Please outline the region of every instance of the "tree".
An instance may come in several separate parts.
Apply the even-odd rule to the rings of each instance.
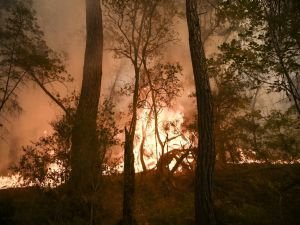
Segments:
[[[146,58],[143,63],[145,75],[150,97],[150,99],[145,98],[146,103],[151,103],[148,107],[153,108],[152,113],[153,113],[154,127],[154,133],[155,139],[159,144],[161,152],[161,156],[163,156],[165,152],[164,150],[168,140],[167,136],[164,140],[162,139],[159,124],[159,115],[162,110],[167,107],[171,107],[172,103],[176,97],[180,96],[180,94],[183,88],[178,77],[182,70],[181,66],[178,64],[171,64],[169,63],[164,65],[162,64],[155,65],[153,69],[149,69],[147,66]],[[162,168],[158,166],[158,172],[162,173]],[[152,116],[151,114],[147,115],[151,118]],[[158,158],[158,152],[156,152],[157,156]]]
[[[236,152],[235,157],[231,157],[233,162],[242,161],[241,156],[239,151],[242,151],[242,154],[248,158],[253,160],[258,159],[267,162],[269,161],[269,157],[264,150],[263,145],[263,135],[265,131],[263,125],[263,118],[261,110],[249,110],[242,114],[242,116],[237,116],[233,122],[235,129],[240,130],[236,138],[237,143],[235,147]]]
[[[214,126],[216,147],[216,151],[219,165],[224,166],[228,161],[227,157],[228,152],[233,163],[234,162],[237,149],[239,148],[237,141],[238,137],[240,134],[240,130],[236,128],[236,120],[240,115],[244,115],[248,110],[252,99],[249,96],[250,89],[254,86],[246,77],[242,77],[234,72],[231,67],[228,67],[223,64],[223,54],[217,54],[208,60],[208,71],[210,78],[214,85],[213,93],[214,107]]]
[[[256,107],[256,102],[259,97],[259,91],[263,88],[260,82],[250,80],[246,75],[242,76],[238,73],[235,73],[235,67],[224,64],[224,55],[220,53],[208,60],[208,71],[214,85],[213,94],[215,123],[214,127],[215,131],[216,149],[219,165],[224,166],[230,159],[231,163],[258,161],[268,163],[280,160],[293,161],[297,156],[296,151],[298,145],[297,132],[297,128],[296,115],[292,113],[294,109],[291,107],[287,112],[283,109],[279,110],[271,110],[271,113],[263,112],[260,108]]]
[[[164,155],[167,142],[169,141],[167,136],[163,139],[161,122],[159,118],[159,114],[166,108],[172,106],[174,100],[179,97],[183,89],[179,77],[177,76],[181,74],[182,69],[179,63],[175,64],[168,63],[164,64],[159,63],[151,68],[147,68],[146,58],[143,63],[144,69],[141,76],[142,80],[141,84],[139,102],[139,108],[148,109],[150,113],[146,116],[149,121],[154,120],[154,136],[156,143],[156,156],[158,160],[159,154],[158,156],[157,141],[161,150],[160,155],[161,158]],[[158,172],[162,173],[162,168],[158,166]]]
[[[70,173],[71,169],[70,164],[70,154],[72,127],[74,122],[74,113],[71,113],[73,116],[72,118],[66,115],[62,115],[59,119],[51,122],[53,133],[49,135],[41,137],[30,145],[22,147],[23,153],[18,164],[12,167],[13,172],[20,174],[23,185],[36,185],[40,187],[45,187],[49,185],[56,187],[66,183],[69,181]],[[119,133],[114,116],[115,115],[114,110],[115,106],[110,99],[106,99],[98,113],[97,126],[97,139],[100,144],[101,152],[102,153],[99,160],[102,166],[102,170],[99,172],[108,173],[107,169],[110,169],[107,162],[105,166],[102,162],[107,161],[105,154],[110,147],[118,143],[117,134]],[[74,92],[72,95],[63,99],[64,105],[68,106],[68,110],[71,112],[75,111],[78,104],[78,96]]]
[[[17,165],[12,167],[12,171],[20,174],[20,183],[25,186],[29,185],[33,185],[41,187],[48,187],[46,186],[56,187],[67,182],[69,180],[70,172],[70,140],[73,121],[68,117],[64,115],[61,119],[52,122],[51,124],[54,130],[53,134],[42,137],[37,141],[34,142],[30,145],[22,147],[23,153]]]
[[[129,124],[129,128],[125,127],[124,163],[124,184],[123,207],[123,218],[122,223],[126,225],[134,224],[135,220],[133,215],[134,211],[134,188],[135,184],[134,179],[135,174],[134,165],[134,156],[133,152],[138,112],[139,91],[141,75],[141,70],[147,61],[147,63],[160,53],[163,46],[175,40],[173,29],[173,25],[174,7],[163,7],[167,4],[172,5],[173,1],[161,1],[157,0],[153,1],[133,0],[135,1],[122,0],[118,1],[108,0],[105,1],[107,24],[109,34],[114,40],[112,49],[115,53],[116,57],[128,59],[132,65],[134,74],[132,102],[131,109],[132,115]]]
[[[215,158],[215,148],[213,128],[213,111],[212,98],[207,70],[207,64],[204,50],[201,38],[201,29],[199,21],[199,16],[197,11],[198,5],[196,0],[186,0],[186,12],[191,56],[196,90],[197,108],[198,115],[197,119],[199,140],[198,145],[198,149],[196,159],[195,186],[195,220],[196,224],[205,224],[209,225],[216,224],[214,209],[212,198],[212,180]]]
[[[66,107],[62,104],[57,96],[48,89],[50,84],[57,83],[65,83],[73,80],[66,72],[62,56],[50,49],[45,42],[43,33],[38,25],[35,13],[31,8],[30,2],[26,1],[25,2],[17,1],[11,4],[6,8],[2,10],[1,20],[3,20],[3,25],[0,29],[0,114],[2,117],[5,112],[10,112],[21,109],[18,100],[18,90],[30,82],[37,84],[42,90],[48,96],[61,108],[68,114]]]
[[[100,157],[97,140],[96,124],[101,85],[102,71],[103,43],[102,11],[101,8],[100,1],[96,0],[86,0],[86,45],[84,61],[83,76],[81,91],[75,117],[71,140],[72,144],[71,149],[71,169],[70,180],[71,190],[75,199],[78,198],[82,201],[87,198],[87,203],[90,207],[90,224],[94,224],[93,217],[94,203],[92,199],[92,195],[99,187],[100,161]]]
[[[269,159],[274,161],[279,160],[283,160],[288,162],[292,162],[295,160],[299,159],[300,153],[299,155],[300,143],[300,133],[299,124],[296,114],[290,109],[285,112],[282,112],[278,110],[272,110],[270,114],[265,118],[263,125],[264,132],[263,139],[264,148],[263,149],[266,153]]]
[[[247,75],[250,79],[264,84],[269,87],[270,91],[283,92],[295,107],[296,111],[300,114],[299,69],[300,68],[299,61],[300,50],[299,45],[299,1],[275,0],[253,0],[249,1],[223,1],[220,5],[219,16],[230,23],[233,31],[237,34],[229,43],[224,43],[221,48],[226,63],[235,68],[236,72],[242,75]]]

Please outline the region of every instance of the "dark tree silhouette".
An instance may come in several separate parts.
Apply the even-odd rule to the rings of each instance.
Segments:
[[[194,75],[196,91],[198,118],[198,124],[199,140],[196,161],[195,184],[195,214],[196,224],[211,225],[216,223],[216,221],[212,199],[212,181],[215,159],[215,150],[213,128],[213,113],[212,98],[207,70],[207,67],[204,49],[201,39],[201,34],[200,19],[197,12],[197,0],[186,0],[186,10],[189,38],[190,49]]]
[[[62,57],[48,46],[44,39],[44,35],[38,24],[36,14],[30,2],[15,1],[10,3],[7,7],[0,8],[0,23],[4,25],[0,29],[0,112],[0,117],[5,113],[21,109],[19,103],[18,94],[20,89],[26,87],[26,84],[33,82],[64,111],[68,115],[68,109],[64,106],[55,93],[50,89],[49,85],[56,83],[65,83],[73,80],[66,72]]]
[[[134,188],[135,184],[134,174],[134,156],[133,152],[136,127],[138,116],[138,108],[141,80],[141,72],[146,59],[152,59],[160,53],[162,48],[167,44],[175,40],[175,35],[173,31],[173,23],[171,13],[166,10],[162,13],[162,8],[166,2],[157,0],[151,1],[136,0],[132,1],[120,0],[121,1],[105,0],[104,4],[106,8],[108,32],[115,40],[111,49],[115,52],[116,57],[128,59],[133,67],[134,73],[134,83],[129,85],[132,96],[132,102],[131,109],[132,115],[130,121],[130,125],[125,130],[124,163],[124,184],[123,207],[123,217],[122,222],[127,225],[131,225],[135,223],[133,212],[135,207],[135,192]]]
[[[225,62],[235,68],[237,73],[242,76],[247,75],[250,79],[268,87],[270,91],[281,92],[286,94],[287,98],[300,116],[300,96],[299,87],[300,89],[299,60],[300,49],[299,40],[299,20],[300,12],[299,8],[300,4],[299,1],[279,0],[232,1],[226,2],[220,2],[220,17],[225,21],[231,25],[231,29],[238,34],[236,38],[234,38],[229,42],[222,45],[220,49],[224,55]]]
[[[102,73],[103,41],[102,13],[101,8],[100,1],[96,0],[86,0],[86,31],[87,29],[85,55],[83,73],[83,78],[81,92],[78,106],[75,117],[74,125],[72,133],[71,162],[71,172],[70,177],[71,191],[76,195],[86,199],[87,196],[88,202],[92,203],[91,197],[92,193],[95,193],[99,185],[98,177],[100,173],[100,156],[98,148],[97,139],[96,125],[98,108],[100,93]],[[91,215],[93,211],[91,206]]]

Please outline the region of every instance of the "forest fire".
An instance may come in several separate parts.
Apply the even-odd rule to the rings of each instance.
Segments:
[[[20,187],[21,185],[19,181],[20,177],[19,175],[10,175],[6,176],[0,176],[0,189],[4,189],[11,188]]]
[[[156,134],[155,129],[155,124],[154,117],[153,119],[150,111],[145,109],[139,114],[139,119],[137,124],[136,137],[134,152],[136,160],[135,161],[136,172],[144,171],[143,170],[141,154],[145,157],[146,169],[152,169],[157,166],[157,163],[162,155],[170,152],[175,149],[188,149],[192,148],[196,146],[195,138],[192,133],[183,129],[184,117],[183,112],[176,111],[169,109],[165,109],[160,112],[158,118],[158,134]],[[172,168],[176,162],[175,158],[169,166]]]
[[[299,224],[300,152],[300,46],[299,42],[300,2],[296,0],[220,0],[149,0],[77,0],[69,1],[51,0],[0,0],[0,175],[0,225],[44,224],[105,225],[218,224],[268,225]]]

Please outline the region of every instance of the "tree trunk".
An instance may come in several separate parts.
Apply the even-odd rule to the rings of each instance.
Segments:
[[[197,225],[201,224],[204,225],[215,225],[216,221],[212,197],[212,178],[214,169],[215,157],[215,151],[213,129],[213,116],[212,97],[210,88],[205,55],[203,45],[201,39],[201,31],[198,13],[197,12],[197,0],[186,0],[186,11],[189,36],[189,42],[196,89],[197,106],[198,116],[198,127],[199,137],[198,150],[196,160],[195,183],[195,221]]]
[[[133,225],[134,223],[134,216],[135,194],[134,196],[135,188],[135,176],[134,163],[133,144],[133,140],[134,136],[129,133],[125,127],[125,136],[124,157],[124,174],[123,205],[123,219],[121,224],[124,225]]]
[[[143,171],[144,172],[148,171],[147,170],[147,167],[145,163],[144,156],[144,147],[147,134],[147,130],[150,124],[151,120],[151,116],[153,112],[153,107],[151,107],[151,109],[148,115],[147,122],[146,120],[146,124],[147,125],[143,126],[142,131],[142,139],[140,149],[140,159]]]
[[[142,139],[140,149],[139,155],[140,153],[140,159],[143,171],[144,172],[148,171],[147,170],[147,169],[144,158],[144,148],[145,138],[147,137],[143,136]]]
[[[143,61],[144,68],[147,76],[151,93],[151,97],[153,106],[154,122],[155,128],[154,126],[155,137],[155,141],[159,141],[158,142],[161,148],[161,158],[164,154],[164,144],[161,139],[159,131],[158,122],[158,116],[157,101],[158,101],[155,96],[155,92],[151,78],[150,73],[147,67],[147,63],[145,58]],[[158,167],[157,170],[160,175],[164,174],[163,173],[163,169],[162,167]]]
[[[98,183],[98,178],[100,171],[100,167],[99,163],[100,157],[97,139],[96,127],[96,123],[101,86],[102,70],[103,46],[103,35],[102,14],[100,2],[99,0],[86,0],[86,44],[81,92],[78,106],[75,117],[74,126],[72,132],[71,163],[71,171],[70,178],[71,190],[78,198],[83,197],[91,197],[91,193],[94,193]]]
[[[133,97],[132,108],[132,116],[129,131],[125,128],[125,135],[124,158],[124,178],[123,201],[123,212],[122,225],[131,225],[135,224],[134,212],[135,204],[135,179],[134,156],[134,152],[133,154],[134,146],[134,140],[136,128],[137,118],[137,108],[139,91],[140,77],[140,70],[136,60],[134,64],[135,70],[135,81]]]

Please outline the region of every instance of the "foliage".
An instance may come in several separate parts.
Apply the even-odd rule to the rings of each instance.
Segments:
[[[100,165],[104,166],[103,171],[107,170],[105,168],[105,167],[109,167],[110,163],[115,169],[115,165],[116,166],[114,162],[110,162],[111,160],[106,153],[109,148],[119,143],[119,138],[118,140],[117,136],[122,131],[118,129],[118,126],[116,122],[115,112],[114,110],[116,106],[110,99],[105,99],[100,110],[97,121],[97,126],[98,146],[101,150],[100,161]],[[104,164],[106,165],[102,165],[102,162],[106,163]]]
[[[134,180],[135,176],[134,171],[134,156],[133,152],[138,114],[141,80],[141,69],[145,70],[150,86],[154,110],[157,117],[157,112],[154,97],[153,89],[149,77],[148,68],[157,58],[161,58],[164,47],[177,39],[177,35],[174,29],[174,18],[176,14],[173,7],[168,7],[173,5],[175,1],[161,1],[157,0],[153,1],[135,0],[133,1],[123,0],[118,1],[106,0],[102,2],[105,8],[105,21],[107,33],[111,38],[111,49],[114,53],[116,58],[126,58],[131,64],[134,77],[132,86],[130,83],[125,89],[132,89],[132,103],[130,112],[131,114],[128,128],[125,127],[124,164],[124,177],[123,220],[122,224],[134,224],[133,211],[134,213]],[[143,145],[141,148],[141,161],[143,161]],[[157,127],[157,119],[156,121],[156,129]]]
[[[270,151],[270,156],[276,158],[280,160],[288,160],[298,159],[300,155],[300,131],[297,116],[290,111],[283,113],[279,111],[272,111],[267,117],[264,126],[265,131],[264,135],[265,143],[265,148]]]
[[[260,110],[254,108],[257,92],[261,87],[259,82],[251,80],[244,74],[236,73],[235,67],[227,64],[221,51],[208,60],[208,69],[213,88],[214,108],[216,143],[216,149],[218,156],[218,162],[222,164],[226,163],[251,162],[258,160],[266,162],[274,162],[283,161],[290,162],[299,159],[299,123],[295,108],[296,107],[292,107],[287,110],[272,110],[268,113],[264,113]],[[188,125],[187,129],[193,130],[195,125],[193,120],[192,123]]]
[[[298,133],[297,116],[293,115],[293,110],[299,112],[299,42],[299,10],[295,9],[300,5],[296,1],[274,0],[268,1],[262,0],[240,1],[229,1],[225,0],[213,5],[216,18],[214,18],[217,28],[214,32],[225,31],[224,42],[219,48],[220,51],[208,60],[208,69],[213,89],[216,144],[216,148],[220,162],[235,162],[242,161],[243,154],[250,158],[267,161],[277,160],[281,158],[289,160],[295,159],[295,151],[298,145],[297,137]],[[254,107],[259,88],[268,87],[268,91],[284,92],[294,105],[289,113],[282,111],[272,111],[269,115],[265,115]],[[291,125],[288,129],[287,123]]]
[[[235,118],[234,123],[235,129],[237,129],[239,133],[236,137],[236,150],[242,151],[242,153],[248,156],[253,159],[257,158],[261,160],[268,161],[268,157],[269,157],[263,149],[263,135],[265,131],[262,123],[263,117],[260,110],[254,110],[247,112],[241,116]],[[243,161],[239,152],[235,155],[239,160]]]
[[[246,114],[240,117],[235,120],[235,126],[239,131],[239,135],[236,137],[239,144],[239,148],[241,148],[246,156],[255,160],[262,160],[267,162],[286,161],[288,162],[299,159],[299,148],[300,140],[299,138],[300,132],[297,121],[297,116],[290,110],[284,112],[276,110],[272,110],[269,115],[265,116],[262,115],[261,111],[255,111]]]
[[[255,82],[267,84],[270,91],[284,92],[296,107],[296,109],[300,114],[300,109],[299,105],[300,99],[299,87],[300,75],[299,71],[300,67],[299,60],[300,53],[299,38],[300,29],[299,24],[299,1],[274,0],[228,1],[223,0],[220,4],[219,17],[231,24],[232,30],[234,30],[231,41],[222,45],[220,49],[223,54],[225,63],[235,69],[236,73],[242,75],[246,75]]]
[[[178,63],[165,63],[167,64],[158,63],[151,68],[147,71],[143,71],[141,75],[141,80],[139,102],[139,108],[144,108],[151,109],[155,103],[158,111],[164,108],[169,107],[173,105],[175,99],[180,96],[183,90],[182,83],[180,79],[180,75],[182,75],[182,66]],[[150,82],[146,74],[148,71],[150,75]],[[154,96],[154,99],[151,98],[150,92],[153,92]],[[150,83],[151,81],[152,88],[150,88]]]
[[[111,0],[104,0],[106,27],[107,35],[111,37],[111,50],[113,50],[117,58],[124,57],[130,59],[133,63],[141,65],[144,58],[151,59],[155,59],[152,57],[160,55],[164,46],[169,43],[177,39],[177,35],[174,29],[174,24],[173,19],[176,14],[176,11],[174,7],[175,1],[157,1],[159,0],[152,1],[136,0],[132,1],[122,0],[117,1]]]
[[[25,186],[30,184],[32,185],[45,186],[49,185],[53,186],[57,186],[68,181],[70,173],[70,147],[71,133],[73,125],[73,118],[65,115],[51,123],[53,130],[53,134],[42,137],[36,142],[32,142],[32,145],[23,147],[24,152],[19,162],[19,164],[13,167],[13,171],[19,173],[21,176],[21,181]],[[100,163],[104,162],[103,169],[110,165],[115,166],[109,162],[109,159],[105,158],[105,154],[110,147],[118,143],[117,135],[120,131],[117,129],[114,115],[114,105],[110,100],[106,99],[103,104],[98,116],[97,126],[98,146],[103,154],[99,160]],[[78,101],[78,96],[74,93],[69,97],[63,99],[64,104],[69,105],[71,112],[75,112],[75,107],[77,107]]]
[[[33,142],[31,146],[27,146],[23,147],[23,154],[20,159],[19,164],[13,167],[13,170],[21,175],[21,180],[25,186],[31,184],[41,186],[45,186],[49,185],[56,186],[66,182],[68,180],[70,171],[70,136],[72,127],[71,125],[71,121],[66,118],[64,115],[62,118],[56,121],[52,122],[53,134],[42,137],[36,142]]]
[[[2,11],[2,15],[3,25],[0,29],[0,112],[2,116],[4,112],[10,112],[21,109],[18,100],[18,95],[20,87],[24,88],[29,82],[33,82],[39,86],[44,92],[54,100],[56,99],[55,94],[51,94],[46,88],[46,86],[55,82],[62,83],[72,81],[72,78],[66,73],[62,55],[58,54],[48,47],[44,39],[44,35],[39,26],[37,21],[36,14],[29,1],[16,1],[16,3],[9,5],[11,6]]]
[[[252,88],[253,84],[243,77],[235,73],[232,67],[224,66],[224,59],[222,54],[217,54],[208,60],[208,71],[213,88],[214,112],[214,130],[216,137],[215,141],[217,154],[218,154],[219,162],[224,163],[227,161],[226,152],[230,152],[230,155],[234,155],[238,146],[236,142],[237,137],[240,131],[236,128],[234,123],[235,119],[246,111],[250,104],[250,100],[248,88]]]
[[[147,73],[151,73],[150,79],[153,83],[157,98],[157,104],[169,105],[174,98],[174,96],[179,94],[180,85],[176,86],[179,82],[178,75],[182,70],[180,64],[165,63],[165,64],[157,62],[163,55],[162,50],[170,43],[176,41],[178,35],[174,30],[174,19],[177,14],[176,7],[176,1],[145,1],[141,0],[129,1],[113,1],[108,0],[103,1],[105,9],[105,23],[107,34],[111,39],[110,48],[114,53],[116,58],[126,58],[132,63],[135,77],[134,82],[127,82],[121,89],[120,94],[128,96],[134,93],[133,101],[130,105],[130,112],[136,112],[135,105],[139,108],[143,107],[150,108],[154,105],[149,102],[151,93],[149,81],[147,77]]]

